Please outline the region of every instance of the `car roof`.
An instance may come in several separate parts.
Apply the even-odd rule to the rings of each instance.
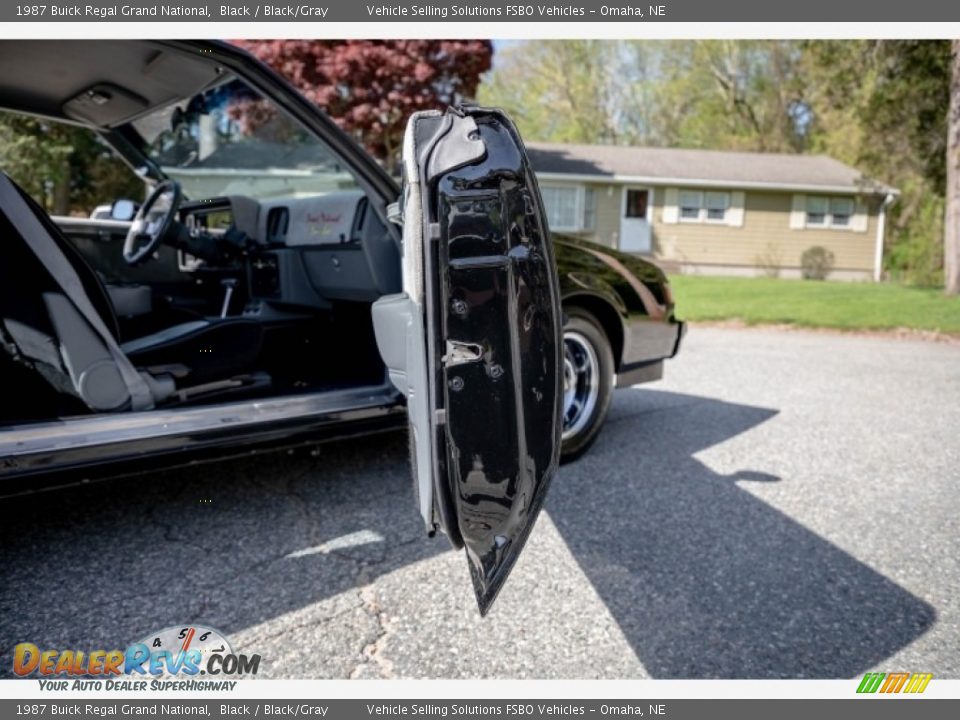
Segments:
[[[6,109],[103,128],[116,127],[153,110],[190,97],[205,88],[225,79],[225,69],[217,61],[215,52],[199,47],[177,46],[146,40],[1,40],[0,45],[0,106]]]

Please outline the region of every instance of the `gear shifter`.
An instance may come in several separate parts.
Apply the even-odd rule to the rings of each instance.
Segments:
[[[223,278],[220,282],[225,291],[220,318],[222,319],[227,317],[232,296],[238,282],[236,278]]]

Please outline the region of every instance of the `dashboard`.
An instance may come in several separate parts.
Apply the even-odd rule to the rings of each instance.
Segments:
[[[219,242],[244,247],[242,270],[246,277],[252,307],[266,303],[277,307],[327,309],[336,301],[372,302],[383,295],[401,291],[399,242],[397,238],[380,218],[361,191],[348,190],[307,197],[272,198],[260,200],[239,195],[182,204],[181,217],[191,235],[203,235]],[[199,272],[207,263],[184,251],[180,251],[180,265],[183,272]]]

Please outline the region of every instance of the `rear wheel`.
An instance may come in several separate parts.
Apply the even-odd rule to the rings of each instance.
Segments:
[[[563,396],[563,422],[561,456],[561,462],[574,460],[586,451],[594,441],[606,416],[611,398],[614,361],[611,347],[603,328],[593,315],[579,308],[571,308],[567,310],[568,320],[564,327]]]

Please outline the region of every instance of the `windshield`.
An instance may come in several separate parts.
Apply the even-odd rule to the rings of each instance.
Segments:
[[[313,195],[358,187],[355,179],[323,142],[310,133],[274,103],[235,79],[133,121],[134,127],[144,140],[147,153],[162,169],[167,176],[180,182],[186,196],[196,200],[227,195],[243,195],[258,198]]]

